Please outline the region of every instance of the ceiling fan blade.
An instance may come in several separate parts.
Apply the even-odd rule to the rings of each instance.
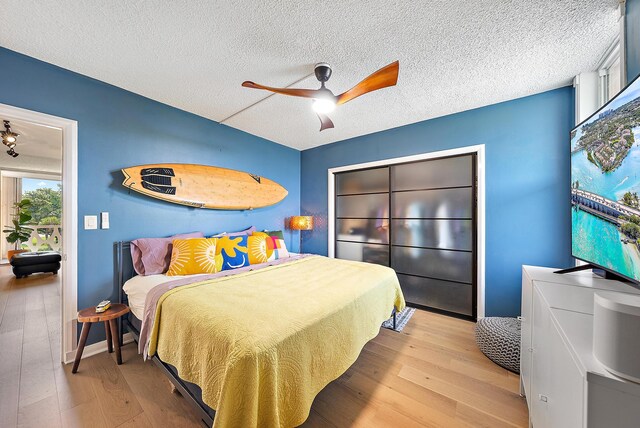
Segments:
[[[272,87],[261,85],[250,81],[246,81],[242,83],[243,87],[266,90],[276,93],[285,95],[301,97],[310,98],[314,98],[318,97],[322,93],[318,90],[310,89],[301,89],[279,88]]]
[[[316,113],[321,123],[320,132],[326,129],[333,128],[334,128],[334,124],[333,123],[328,116],[325,115],[320,113]]]
[[[399,61],[396,61],[380,69],[367,77],[352,88],[345,92],[337,96],[337,105],[343,104],[369,92],[396,85],[399,71]]]

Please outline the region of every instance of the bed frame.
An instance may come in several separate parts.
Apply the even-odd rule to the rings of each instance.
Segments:
[[[175,368],[161,360],[156,354],[151,359],[161,370],[168,378],[173,385],[188,402],[194,407],[204,424],[211,427],[215,416],[215,411],[203,402],[199,393],[199,388],[195,385],[184,380],[179,377]],[[124,283],[131,278],[136,275],[133,266],[130,249],[130,242],[126,241],[117,241],[114,246],[116,265],[115,280],[118,292],[118,299],[119,303],[128,304],[127,296],[123,289]],[[123,337],[126,328],[132,335],[137,345],[139,341],[139,329],[131,322],[132,312],[127,315],[118,319],[118,331],[120,344],[123,344]],[[396,311],[395,307],[392,314],[393,320],[393,328],[395,331],[396,325]]]
[[[178,376],[176,370],[170,365],[162,361],[156,354],[151,359],[161,370],[168,378],[171,383],[180,393],[194,408],[205,425],[211,427],[215,416],[215,411],[203,402],[194,384],[185,381]],[[118,291],[118,299],[119,303],[129,304],[126,294],[123,290],[123,286],[126,281],[136,275],[132,263],[130,249],[130,242],[120,241],[114,244],[116,266],[115,279]],[[118,328],[119,339],[121,344],[123,343],[123,337],[126,328],[133,336],[137,345],[139,341],[139,333],[138,329],[132,322],[130,318],[134,315],[130,313],[126,316],[119,319]]]

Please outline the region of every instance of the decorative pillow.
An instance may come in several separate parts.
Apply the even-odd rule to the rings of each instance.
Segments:
[[[222,255],[222,270],[227,270],[234,269],[250,265],[247,246],[248,244],[248,236],[245,234],[239,236],[225,236],[218,238],[217,249],[217,254]]]
[[[275,259],[287,258],[291,256],[290,255],[286,247],[284,240],[280,239],[275,236],[270,236],[267,240],[267,247],[270,247],[274,253]]]
[[[209,273],[215,273],[222,270],[222,257],[216,254],[217,238],[193,238],[189,239],[175,239],[173,242],[173,247],[170,266],[167,272],[167,276],[186,275]]]
[[[286,247],[284,240],[280,239],[276,236],[270,236],[264,232],[254,232],[248,239],[249,260],[251,264],[263,263],[277,259],[291,257]]]
[[[275,236],[279,239],[284,240],[283,232],[280,230],[270,231],[264,230],[266,231],[262,231],[270,236]]]
[[[248,246],[247,244],[249,261],[251,265],[263,263],[270,261],[275,260],[275,255],[272,245],[268,245],[268,239],[271,243],[271,238],[263,233],[259,232],[248,237]]]
[[[212,236],[212,237],[217,238],[225,236],[233,236],[250,235],[256,231],[256,230],[255,226],[250,226],[250,227],[244,230],[237,232],[223,232]]]
[[[172,241],[175,239],[198,238],[204,238],[203,232],[191,232],[193,233],[179,234],[166,238],[142,238],[131,241],[131,252],[134,270],[141,276],[165,273],[169,267],[172,253]]]

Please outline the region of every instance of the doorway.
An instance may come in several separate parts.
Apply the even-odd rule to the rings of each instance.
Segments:
[[[61,224],[37,224],[33,238],[26,245],[28,249],[41,249],[58,247],[62,257],[59,279],[59,298],[56,306],[50,309],[58,312],[57,323],[54,330],[59,333],[59,340],[51,351],[55,363],[67,363],[72,361],[77,343],[76,319],[77,311],[77,236],[78,230],[77,199],[78,178],[77,165],[78,126],[76,121],[16,107],[0,103],[0,118],[18,124],[32,125],[32,128],[24,128],[24,137],[38,129],[41,135],[59,135],[60,139],[57,149],[48,137],[42,139],[42,143],[32,157],[46,158],[35,167],[29,158],[28,139],[18,136],[15,151],[19,156],[7,156],[8,160],[16,162],[4,167],[0,164],[1,174],[0,179],[13,185],[8,185],[16,200],[27,192],[48,196],[59,192],[61,200],[59,218],[55,207],[39,211],[37,216],[42,223],[53,223],[59,219]],[[58,159],[54,161],[50,153],[56,150],[61,151]],[[16,126],[16,133],[19,133],[20,126]],[[59,238],[54,232],[57,227]],[[37,191],[44,188],[49,189],[45,191]],[[0,150],[0,157],[5,153]]]

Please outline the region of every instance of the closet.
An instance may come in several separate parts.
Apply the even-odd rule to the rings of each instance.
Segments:
[[[476,153],[335,173],[335,254],[337,258],[375,263],[392,267],[397,273],[406,299],[409,305],[432,309],[471,319],[476,319],[477,267],[477,201]]]

